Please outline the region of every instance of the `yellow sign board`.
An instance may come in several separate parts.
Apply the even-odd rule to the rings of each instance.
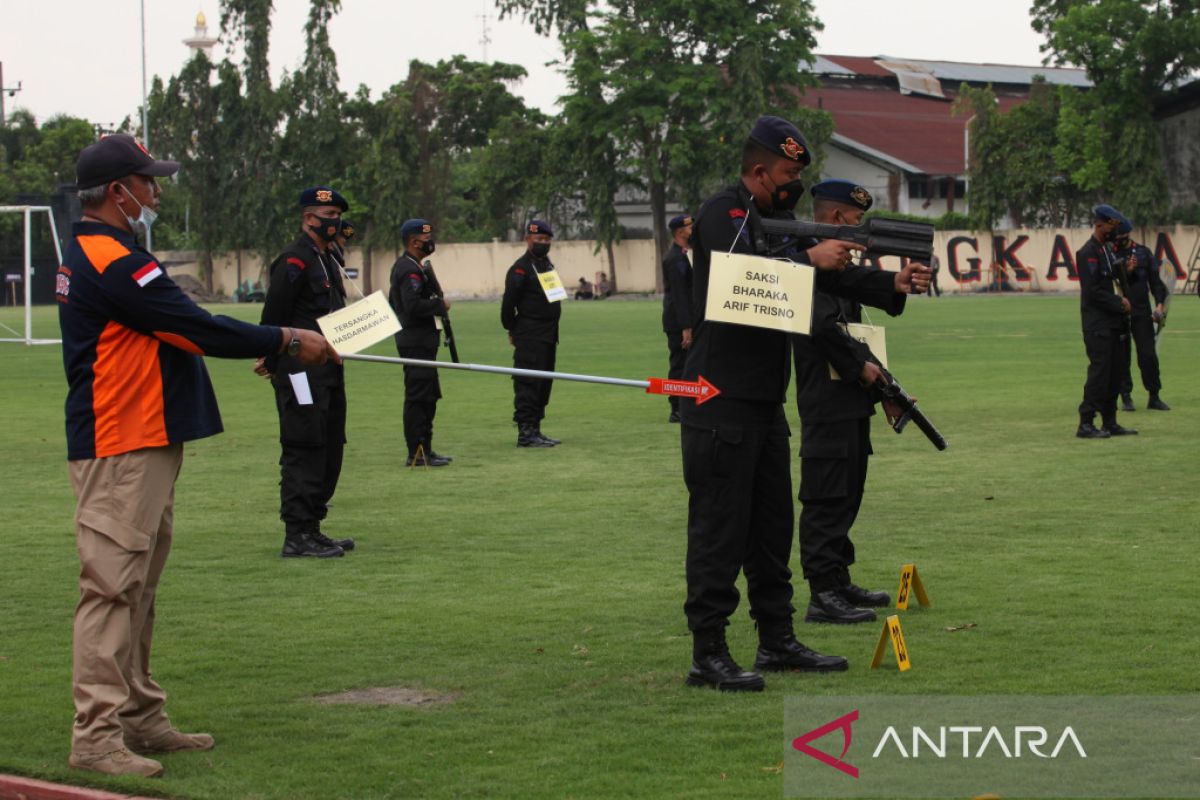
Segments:
[[[322,332],[337,352],[351,354],[357,353],[383,340],[401,330],[401,326],[385,296],[381,290],[343,308],[321,317],[317,320]]]
[[[543,290],[549,302],[558,302],[567,299],[568,295],[556,270],[552,269],[545,272],[536,272],[537,276]]]
[[[705,315],[708,320],[776,330],[807,335],[811,331],[812,303],[815,271],[812,267],[787,261],[734,253],[713,253],[711,260]]]
[[[868,346],[873,354],[886,369],[888,365],[886,349],[885,328],[859,323],[838,324],[851,338]],[[831,364],[829,368],[831,379],[840,380],[840,376]]]
[[[890,615],[886,619],[878,640],[870,665],[870,669],[875,669],[880,666],[889,640],[896,658],[898,667],[901,672],[909,670],[911,666],[909,654],[903,635],[898,615]]]
[[[918,601],[922,607],[931,607],[931,602],[917,570],[915,564],[904,564],[902,568],[897,596],[896,608],[900,610],[906,610],[912,593],[916,594]]]

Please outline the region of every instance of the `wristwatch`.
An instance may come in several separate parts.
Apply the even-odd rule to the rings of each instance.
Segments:
[[[294,357],[298,356],[301,350],[301,341],[294,328],[291,331],[291,338],[287,348],[287,354]]]

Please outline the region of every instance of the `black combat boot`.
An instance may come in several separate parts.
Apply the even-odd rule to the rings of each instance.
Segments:
[[[1110,438],[1110,434],[1105,430],[1096,428],[1094,425],[1093,417],[1081,414],[1080,424],[1076,432],[1077,438],[1096,439],[1103,439]]]
[[[876,621],[877,617],[874,611],[867,609],[857,608],[847,603],[837,588],[813,593],[805,617],[805,622],[811,622],[841,624],[852,624]]]
[[[1126,428],[1118,424],[1114,418],[1103,422],[1103,430],[1113,437],[1117,436],[1138,435],[1137,429]]]
[[[844,671],[848,669],[848,662],[844,657],[823,655],[809,648],[797,640],[794,634],[791,619],[783,620],[760,621],[759,626],[759,644],[754,665],[755,669],[763,672],[772,671],[825,672],[832,671]]]
[[[1130,393],[1126,393],[1121,394],[1122,406],[1121,410],[1125,412],[1132,412],[1137,411]]]
[[[1150,395],[1150,396],[1147,408],[1152,410],[1169,411],[1170,409],[1169,405],[1162,401],[1158,394],[1155,393]]]
[[[555,446],[561,444],[561,440],[547,436],[540,431],[540,425],[535,426],[535,435],[550,446]]]
[[[700,631],[693,631],[693,661],[686,680],[687,686],[708,687],[730,692],[743,691],[761,692],[766,687],[762,676],[755,672],[744,671],[730,655],[725,639],[724,626]]]
[[[347,553],[356,547],[353,538],[347,538],[331,539],[318,530],[310,534],[315,541],[327,547],[338,547]]]
[[[888,607],[891,603],[890,595],[885,592],[872,591],[848,582],[838,588],[838,593],[851,605],[861,608]]]
[[[304,531],[300,532],[287,532],[281,554],[284,558],[299,557],[306,557],[327,558],[344,556],[345,552],[342,548],[335,545],[329,540],[325,539],[329,544],[323,543],[315,538],[312,531]]]
[[[555,446],[538,435],[537,427],[528,425],[520,425],[517,441],[517,447],[526,447],[545,448]]]

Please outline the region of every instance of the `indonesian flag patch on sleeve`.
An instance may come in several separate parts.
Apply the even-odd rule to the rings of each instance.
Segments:
[[[152,261],[133,273],[132,277],[137,282],[139,286],[143,287],[156,278],[164,274],[162,269],[157,263]]]

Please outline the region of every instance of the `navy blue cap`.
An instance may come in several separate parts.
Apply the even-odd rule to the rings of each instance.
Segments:
[[[356,230],[355,224],[350,221],[350,220],[343,218],[340,224],[340,235],[348,240],[354,237]]]
[[[348,211],[348,203],[343,196],[335,190],[324,186],[317,186],[302,191],[299,196],[299,206],[303,208],[313,206],[336,206],[343,212]]]
[[[808,166],[811,162],[811,155],[803,135],[793,124],[779,117],[773,116],[763,116],[758,119],[749,135],[749,139],[762,146],[769,151],[782,157],[799,163],[803,166]]]
[[[1133,229],[1132,223],[1127,219],[1123,218],[1119,223],[1117,228],[1116,233],[1120,235],[1127,235],[1131,233]]]
[[[675,230],[687,226],[692,225],[694,221],[691,216],[686,214],[677,216],[671,219],[668,224],[668,228],[671,230]]]
[[[856,207],[864,211],[869,210],[873,204],[873,197],[866,189],[852,182],[839,179],[831,179],[819,183],[810,188],[811,193],[814,199],[821,199],[833,201]]]
[[[405,221],[402,225],[401,230],[402,240],[406,243],[412,236],[429,233],[432,233],[432,225],[427,220],[420,218],[413,218]]]
[[[525,230],[525,235],[543,234],[551,237],[555,236],[550,225],[543,221],[534,219],[527,224]]]
[[[1093,207],[1093,215],[1096,220],[1103,221],[1116,221],[1119,223],[1129,221],[1120,212],[1110,205],[1106,204],[1101,204]]]
[[[127,134],[110,134],[86,147],[81,151],[76,164],[77,188],[82,189],[97,187],[133,174],[155,177],[165,177],[175,174],[180,166],[178,162],[155,160],[140,141]]]

